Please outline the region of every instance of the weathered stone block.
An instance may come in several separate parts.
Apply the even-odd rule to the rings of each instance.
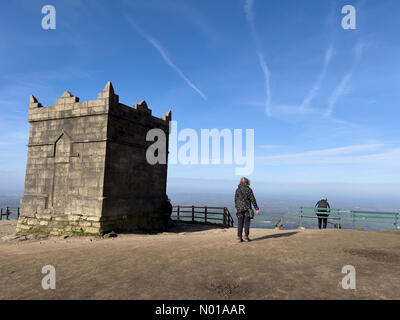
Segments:
[[[160,120],[153,116],[145,101],[135,104],[133,108],[120,103],[111,83],[108,83],[96,100],[83,102],[67,91],[56,102],[56,106],[42,107],[33,95],[30,99],[28,119],[31,125],[30,131],[24,195],[21,199],[21,215],[17,227],[19,231],[35,229],[47,231],[57,235],[63,233],[85,233],[94,234],[114,230],[143,229],[147,230],[158,229],[161,222],[160,205],[165,200],[167,165],[149,165],[145,158],[146,150],[150,143],[145,140],[148,130],[155,128],[164,130],[168,139],[170,112]]]
[[[32,226],[38,224],[39,221],[35,219],[28,219],[27,222],[28,225]]]
[[[91,227],[84,227],[83,230],[83,232],[91,234],[99,234],[99,228]]]

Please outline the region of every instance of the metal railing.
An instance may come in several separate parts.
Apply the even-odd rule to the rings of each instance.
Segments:
[[[318,214],[322,215],[326,214],[328,219],[334,222],[327,221],[332,224],[337,228],[341,228],[343,221],[351,222],[353,229],[356,229],[358,223],[374,223],[389,224],[393,225],[395,230],[398,228],[400,215],[398,212],[386,212],[372,211],[358,210],[342,211],[341,209],[327,208],[303,207],[298,207],[298,216],[300,220],[300,228],[303,224],[303,219],[318,219]]]
[[[356,222],[368,222],[389,223],[393,225],[395,230],[397,230],[398,226],[399,214],[398,212],[388,212],[368,211],[356,210],[352,210],[350,211],[352,220],[353,227],[355,230],[356,226]]]
[[[3,208],[0,208],[0,220],[2,220],[4,215],[6,218],[6,220],[9,220],[9,216],[12,214],[16,214],[19,219],[20,213],[20,209],[19,207],[15,207],[7,206],[3,213]]]
[[[299,207],[298,211],[298,215],[300,220],[300,227],[304,226],[303,225],[303,219],[318,219],[318,214],[323,215],[329,215],[328,219],[333,220],[338,222],[333,224],[336,228],[340,229],[342,225],[342,220],[341,209],[331,208],[327,208],[305,207]]]
[[[186,222],[210,224],[220,225],[227,228],[234,226],[234,221],[227,207],[220,207],[198,206],[173,206],[173,213],[171,217],[172,218],[178,221]]]

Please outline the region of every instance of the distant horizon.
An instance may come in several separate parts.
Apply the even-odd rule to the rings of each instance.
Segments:
[[[326,197],[333,203],[344,204],[355,207],[359,206],[372,207],[376,209],[384,207],[390,207],[397,211],[400,206],[399,200],[400,196],[400,184],[373,184],[339,183],[304,183],[298,182],[292,183],[255,181],[251,181],[251,186],[257,198],[278,201],[285,201],[298,203],[300,205],[313,205],[322,197]],[[238,184],[238,180],[206,179],[168,178],[167,187],[167,194],[171,197],[175,195],[179,197],[190,198],[195,202],[199,199],[211,199],[215,197],[233,202],[233,196]],[[4,198],[18,199],[24,193],[21,188],[19,192],[11,193],[4,192],[4,189],[0,189],[0,201]],[[232,205],[229,203],[221,203],[221,205],[226,206]]]
[[[301,206],[308,206],[313,207],[319,198],[310,196],[308,197],[298,197],[291,195],[280,196],[272,195],[266,196],[255,191],[255,193],[260,210],[260,215],[256,216],[252,223],[252,227],[257,228],[273,228],[275,224],[282,217],[284,220],[284,229],[297,229],[299,226],[298,209]],[[341,209],[343,213],[343,228],[352,228],[352,226],[349,210],[355,210],[386,211],[395,212],[399,212],[398,202],[396,199],[372,198],[343,198],[334,196],[328,200],[332,207]],[[203,192],[191,193],[186,190],[186,192],[178,192],[170,191],[168,195],[171,199],[174,206],[182,205],[209,206],[227,207],[236,223],[236,218],[234,208],[234,195],[228,192],[222,193],[205,193]],[[0,195],[0,207],[11,206],[19,206],[19,197],[5,197]],[[360,223],[364,228],[376,230],[385,230],[392,229],[391,224],[380,224],[372,223],[364,224]],[[307,228],[317,228],[316,220],[308,220],[303,222],[303,226]],[[16,219],[16,213],[9,218]]]
[[[344,188],[352,188],[351,193],[357,196],[369,196],[372,194],[378,194],[385,193],[385,197],[400,197],[400,184],[388,183],[345,183],[328,181],[324,182],[293,182],[271,181],[266,182],[258,180],[251,180],[251,187],[255,189],[259,194],[266,195],[292,194],[297,195],[314,193],[318,189],[321,194],[328,194],[342,193]],[[173,177],[167,179],[167,192],[184,193],[204,193],[217,192],[221,194],[233,193],[239,183],[239,177],[232,179],[215,179],[187,178]],[[4,187],[0,184],[0,197],[5,196],[22,196],[24,187],[14,188],[11,192],[9,187]],[[280,190],[271,190],[279,186]],[[292,191],[301,187],[301,191]],[[352,189],[357,186],[360,189]],[[344,192],[348,195],[347,191]]]

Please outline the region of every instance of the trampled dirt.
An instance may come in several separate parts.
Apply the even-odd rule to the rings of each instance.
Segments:
[[[170,232],[152,235],[144,234],[121,234],[116,238],[81,238],[75,237],[63,239],[59,237],[31,239],[6,237],[14,232],[15,222],[1,221],[0,226],[0,269],[0,299],[400,299],[400,232],[371,232],[351,230],[285,230],[251,229],[252,242],[237,243],[236,238],[236,229],[214,229],[203,226],[181,225]],[[43,290],[41,283],[44,276],[41,272],[44,265],[53,265],[56,270],[56,290]],[[356,290],[346,290],[342,288],[342,267],[350,264],[356,269]]]

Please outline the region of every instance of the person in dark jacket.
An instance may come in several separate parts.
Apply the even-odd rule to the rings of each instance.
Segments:
[[[259,212],[259,208],[258,206],[252,190],[249,186],[251,181],[244,177],[240,179],[240,183],[237,188],[235,194],[235,205],[236,213],[238,220],[238,241],[243,242],[242,234],[243,232],[243,228],[244,226],[245,240],[247,241],[251,241],[249,237],[250,221],[249,210],[253,204],[257,215]]]
[[[166,196],[166,200],[164,202],[161,207],[161,211],[163,216],[163,230],[166,231],[168,230],[168,227],[171,221],[171,216],[173,209],[171,202],[171,199],[168,198],[168,196]]]
[[[321,208],[321,210],[317,210],[318,222],[318,226],[320,230],[322,225],[323,223],[323,228],[326,229],[327,225],[327,218],[328,220],[330,210],[328,210],[330,207],[329,203],[327,202],[327,198],[324,197],[316,203],[316,208]]]

